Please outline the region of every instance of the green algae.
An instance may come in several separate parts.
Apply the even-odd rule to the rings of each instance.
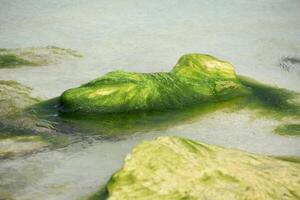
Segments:
[[[47,65],[52,63],[56,63],[66,58],[78,58],[82,57],[77,51],[70,49],[66,49],[54,46],[47,46],[45,47],[20,48],[12,49],[0,49],[0,69],[3,68],[16,68],[24,66],[42,66]]]
[[[78,88],[69,90],[63,94],[83,91],[84,96],[89,88],[93,91],[100,88],[101,94],[108,94],[106,101],[101,96],[100,100],[117,105],[126,97],[130,95],[126,109],[134,107],[132,111],[117,113],[98,112],[94,113],[66,112],[68,101],[62,104],[62,108],[58,114],[59,105],[67,95],[47,101],[41,102],[39,98],[30,97],[31,89],[12,81],[0,81],[0,92],[1,96],[0,106],[1,110],[0,131],[16,134],[38,134],[44,132],[52,132],[59,129],[73,132],[71,126],[92,134],[115,136],[125,135],[153,130],[162,130],[179,123],[183,123],[216,111],[229,109],[236,111],[243,109],[249,109],[263,117],[267,116],[278,119],[289,117],[300,119],[299,93],[261,83],[249,78],[235,75],[232,66],[228,63],[207,55],[191,54],[181,57],[171,72],[165,73],[142,74],[117,71],[90,82]],[[119,95],[115,100],[109,94],[115,90],[114,86],[126,88],[123,95]],[[194,93],[198,88],[200,92],[199,102],[193,101]],[[87,100],[80,104],[76,105],[79,109],[81,105],[89,107],[91,101]],[[132,93],[129,85],[134,85],[141,88]],[[150,110],[142,109],[149,105]],[[124,108],[116,106],[116,110]],[[155,97],[149,99],[147,95]],[[141,107],[135,108],[138,103]],[[54,46],[49,49],[56,49]],[[156,107],[152,110],[151,106]]]
[[[166,110],[175,109],[210,101],[217,101],[245,95],[248,91],[242,85],[236,77],[233,67],[228,62],[222,61],[209,55],[197,54],[190,54],[181,57],[178,62],[170,72],[146,73],[138,73],[119,71],[111,72],[78,88],[71,89],[64,92],[61,96],[60,100],[63,107],[62,111],[72,113],[116,113],[138,111]]]
[[[274,130],[274,132],[280,135],[296,136],[300,136],[300,124],[285,124],[283,125],[282,125],[278,127]]]
[[[38,103],[30,108],[30,116],[36,116],[36,118],[51,122],[56,130],[73,133],[78,132],[106,136],[123,136],[141,132],[146,132],[154,130],[163,130],[176,124],[185,123],[219,110],[232,112],[244,109],[249,110],[258,117],[268,117],[280,120],[286,117],[296,119],[300,119],[300,108],[299,93],[260,83],[250,78],[242,76],[236,76],[230,64],[207,55],[190,54],[182,57],[170,72],[144,74],[115,71],[88,83],[78,88],[67,90],[61,97]],[[201,94],[194,100],[194,94],[198,88]],[[102,102],[99,108],[92,109],[97,101]],[[104,104],[109,104],[107,111],[102,109]],[[92,100],[85,98],[92,95]],[[123,104],[126,98],[127,104]],[[121,91],[116,92],[116,88]]]
[[[294,156],[274,156],[274,158],[281,160],[295,163],[300,164],[300,157]]]
[[[84,197],[79,200],[106,200],[107,198],[107,192],[106,187],[102,187],[102,188],[93,194],[88,196],[89,197]]]
[[[197,142],[179,137],[160,137],[154,141],[144,142],[133,149],[131,154],[126,157],[123,167],[113,175],[107,185],[108,197],[109,200],[144,199],[181,199],[214,199],[218,200],[233,199],[251,199],[256,200],[264,199],[268,200],[294,199],[299,199],[300,195],[300,174],[299,176],[300,165],[289,161],[283,161],[276,158],[249,153],[243,151],[215,146]]]
[[[259,111],[259,113],[266,116],[270,116],[274,118],[291,117],[300,119],[300,95],[299,93],[282,88],[278,88],[278,87],[260,83],[253,79],[243,76],[239,76],[239,79],[243,85],[247,86],[252,93],[239,104],[240,107],[245,107]]]
[[[21,66],[35,66],[36,64],[27,60],[24,59],[14,54],[3,54],[5,55],[0,55],[0,68],[15,68]]]
[[[118,113],[96,114],[84,114],[60,113],[56,121],[61,120],[62,123],[68,124],[74,128],[77,128],[81,132],[88,134],[107,136],[120,137],[138,133],[145,133],[150,131],[165,130],[170,127],[188,122],[191,122],[202,117],[206,116],[219,110],[225,110],[234,107],[236,102],[238,102],[238,98],[236,99],[232,99],[228,101],[224,101],[212,103],[204,103],[197,105],[184,108],[164,111],[139,111],[128,113]]]
[[[116,130],[128,130],[132,132],[139,132],[139,126],[153,127],[161,127],[160,124],[170,124],[192,118],[203,113],[201,109],[214,111],[217,109],[206,109],[222,107],[223,102],[227,102],[228,107],[233,111],[245,109],[251,110],[260,117],[268,117],[276,119],[281,119],[286,117],[296,119],[300,119],[300,94],[289,90],[260,83],[250,78],[236,75],[233,68],[229,63],[208,55],[198,54],[188,54],[180,58],[178,62],[170,72],[146,73],[138,73],[119,71],[111,72],[80,87],[68,90],[63,93],[59,99],[61,108],[60,115],[66,122],[72,123],[76,121],[81,126],[94,127],[104,133],[105,132],[109,135]]]

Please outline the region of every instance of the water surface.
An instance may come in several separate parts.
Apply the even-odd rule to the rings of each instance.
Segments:
[[[0,0],[0,48],[12,48],[53,45],[77,50],[85,56],[79,60],[69,61],[56,65],[0,70],[0,79],[18,81],[33,88],[35,94],[47,99],[59,96],[64,90],[77,86],[115,69],[142,72],[169,71],[177,61],[181,55],[192,52],[207,53],[231,62],[235,67],[238,74],[247,75],[263,82],[300,92],[300,79],[299,74],[283,70],[280,66],[281,60],[286,57],[300,57],[300,2],[296,0],[265,0],[243,1],[234,0],[229,2],[224,0],[212,1],[200,1],[190,0],[186,1],[172,0],[159,1],[133,0],[100,1],[62,0],[29,1],[14,0],[8,1]],[[178,119],[160,127],[148,130],[139,129],[133,134],[120,138],[95,137],[91,134],[99,129],[80,128],[80,135],[91,135],[64,148],[43,151],[29,156],[0,161],[0,191],[17,200],[61,200],[78,199],[95,191],[108,180],[111,174],[121,167],[123,158],[133,146],[141,141],[163,135],[178,135],[205,142],[264,154],[300,156],[300,139],[294,137],[275,135],[272,130],[282,122],[270,118],[258,117],[250,110],[232,112],[225,109],[190,118]]]

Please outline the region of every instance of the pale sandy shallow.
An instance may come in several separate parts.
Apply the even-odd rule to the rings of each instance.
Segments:
[[[167,71],[175,64],[180,55],[191,52],[208,53],[232,62],[239,74],[247,75],[269,84],[273,84],[300,92],[300,77],[295,73],[289,73],[281,70],[278,65],[281,56],[300,56],[300,2],[296,0],[284,1],[230,1],[207,1],[200,3],[196,1],[95,1],[42,1],[38,2],[34,0],[24,2],[20,0],[0,1],[0,47],[8,48],[52,45],[76,49],[84,55],[83,59],[64,62],[55,66],[33,67],[10,70],[6,69],[0,70],[0,79],[15,80],[32,87],[36,95],[46,98],[56,97],[68,88],[77,86],[114,69],[119,69],[143,72]],[[26,157],[0,161],[0,190],[10,194],[16,199],[27,200],[64,200],[77,199],[96,190],[108,180],[111,174],[121,166],[124,157],[134,145],[145,139],[151,139],[161,135],[178,135],[213,144],[237,148],[258,153],[277,155],[300,155],[300,138],[276,136],[271,132],[280,122],[268,119],[256,118],[246,110],[238,113],[229,113],[219,112],[179,124],[166,130],[141,134],[119,141],[95,141],[91,143],[83,142],[71,145],[66,148],[53,151],[45,151]]]

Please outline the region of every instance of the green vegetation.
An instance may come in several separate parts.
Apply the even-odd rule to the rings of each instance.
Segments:
[[[2,54],[4,55],[0,55],[0,68],[13,68],[21,66],[35,66],[36,64],[22,58],[16,55],[12,54]]]
[[[106,200],[107,198],[107,192],[105,187],[103,187],[103,188],[99,190],[95,193],[87,197],[82,198],[79,200]]]
[[[295,163],[300,164],[300,157],[294,156],[275,156],[276,159],[280,159],[281,160]]]
[[[280,135],[298,136],[300,136],[300,124],[284,124],[286,125],[282,125],[278,127],[274,130],[275,132],[276,133]]]
[[[239,76],[239,80],[241,81],[243,85],[247,86],[251,90],[251,94],[241,101],[239,105],[241,107],[245,107],[256,110],[260,111],[261,114],[270,116],[278,118],[286,116],[300,118],[300,94],[289,90],[268,85],[260,83],[254,80],[247,77]]]
[[[255,114],[260,117],[269,117],[277,119],[289,118],[295,120],[300,119],[300,94],[292,91],[260,83],[247,77],[239,76],[235,75],[233,67],[228,63],[207,55],[197,54],[191,54],[182,56],[171,72],[165,73],[134,73],[119,71],[111,72],[78,88],[70,89],[63,93],[59,100],[62,107],[60,115],[64,122],[72,124],[72,126],[83,128],[88,133],[113,136],[130,134],[142,131],[146,131],[156,129],[163,129],[178,123],[221,109],[230,109],[234,111],[245,109],[251,110]]]
[[[193,106],[187,106],[186,108],[180,109],[156,111],[137,111],[129,113],[125,113],[85,114],[83,115],[79,113],[60,113],[59,118],[59,119],[48,119],[57,121],[61,120],[62,122],[80,130],[80,132],[87,134],[101,135],[111,137],[122,137],[137,133],[145,133],[149,131],[160,130],[164,130],[177,124],[183,123],[197,119],[219,110],[233,109],[240,98],[232,99],[228,101],[224,101],[211,103],[203,103]],[[42,108],[39,112],[40,117],[47,116],[47,111],[43,114]]]
[[[55,46],[46,46],[48,47],[30,48],[5,49],[0,49],[0,69],[3,68],[15,68],[25,66],[38,66],[47,65],[51,63],[55,63],[67,58],[75,58],[82,57],[79,53],[73,50],[69,49],[60,48]]]
[[[242,85],[236,77],[234,70],[231,64],[208,55],[196,54],[190,54],[181,57],[171,72],[166,73],[162,72],[158,73],[136,73],[120,71],[111,72],[106,75],[81,86],[81,87],[68,90],[63,93],[60,99],[63,108],[62,112],[77,113],[117,113],[139,111],[152,111],[154,110],[159,111],[180,108],[210,101],[219,101],[247,94],[246,88]]]
[[[187,139],[176,137],[160,137],[154,141],[145,142],[134,148],[131,154],[126,157],[123,167],[113,175],[107,185],[108,199],[113,200],[150,199],[171,200],[194,200],[207,199],[224,200],[231,199],[272,200],[293,199],[295,200],[300,198],[300,174],[299,176],[300,165],[292,162],[287,162],[271,157],[258,155],[237,150],[220,147],[197,142]]]

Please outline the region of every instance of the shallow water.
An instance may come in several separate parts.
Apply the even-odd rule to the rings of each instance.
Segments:
[[[36,95],[46,99],[58,96],[66,89],[77,86],[112,70],[119,69],[142,72],[169,71],[181,55],[190,52],[208,53],[231,62],[239,74],[246,75],[261,81],[300,92],[300,78],[298,74],[282,70],[280,63],[281,59],[288,56],[299,56],[300,52],[300,4],[299,0],[233,1],[201,1],[120,1],[73,1],[69,0],[57,1],[26,1],[16,0],[2,1],[0,9],[0,48],[9,48],[54,45],[77,50],[85,56],[81,59],[64,62],[60,64],[40,67],[27,67],[16,69],[0,69],[0,79],[15,80],[33,88]],[[42,199],[46,200],[77,199],[94,192],[109,179],[110,175],[120,167],[125,156],[133,146],[141,141],[163,135],[178,135],[214,144],[242,149],[252,152],[275,155],[300,155],[300,138],[275,135],[272,131],[282,122],[274,119],[258,117],[248,110],[233,112],[223,110],[182,120],[178,119],[156,129],[151,129],[144,133],[142,129],[129,136],[116,139],[89,137],[61,149],[47,150],[24,157],[0,161],[0,197],[4,192],[16,199]],[[80,134],[87,134],[96,130],[82,128]]]

